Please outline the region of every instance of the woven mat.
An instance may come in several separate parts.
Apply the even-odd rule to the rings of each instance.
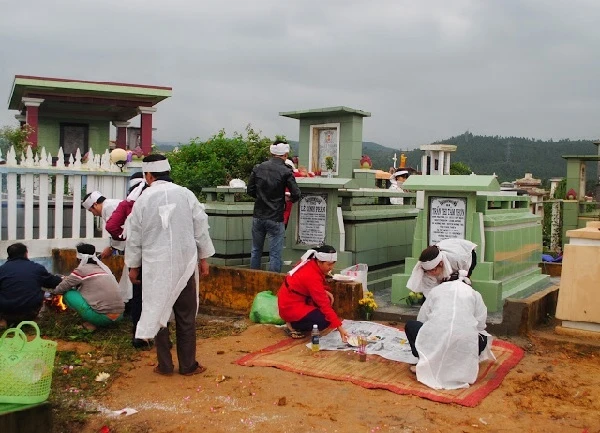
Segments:
[[[409,371],[409,364],[387,360],[377,355],[369,355],[366,362],[359,362],[359,356],[356,352],[322,351],[314,353],[306,347],[307,340],[286,339],[276,344],[245,356],[235,362],[239,365],[248,366],[275,367],[284,370],[306,375],[351,382],[362,387],[373,389],[377,388],[386,389],[397,394],[409,394],[444,403],[453,403],[474,408],[492,391],[498,387],[510,369],[516,365],[523,356],[523,350],[511,343],[494,339],[492,349],[497,359],[494,363],[487,361],[481,363],[477,381],[468,388],[455,390],[434,390],[418,382],[415,375]]]

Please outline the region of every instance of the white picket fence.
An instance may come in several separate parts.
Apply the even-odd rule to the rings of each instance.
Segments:
[[[6,259],[6,246],[16,242],[24,242],[28,247],[30,257],[50,257],[52,248],[70,248],[83,241],[102,247],[107,246],[107,234],[103,229],[103,221],[81,207],[82,197],[87,193],[98,189],[106,198],[125,199],[128,178],[131,173],[127,168],[122,172],[119,167],[111,163],[108,150],[102,155],[94,155],[90,149],[86,163],[82,162],[79,150],[75,156],[71,156],[66,166],[64,162],[63,149],[59,149],[55,165],[52,156],[43,148],[34,156],[30,148],[18,160],[13,147],[8,152],[5,164],[0,166],[0,259]]]

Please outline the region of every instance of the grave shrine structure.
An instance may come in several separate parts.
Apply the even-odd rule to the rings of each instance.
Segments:
[[[391,302],[398,304],[410,293],[406,284],[422,250],[428,246],[449,238],[468,239],[476,244],[477,264],[471,278],[474,289],[480,292],[489,312],[501,311],[505,299],[509,297],[524,297],[548,285],[548,275],[542,275],[538,265],[542,252],[542,229],[539,217],[531,213],[529,206],[529,197],[501,191],[495,176],[471,175],[418,175],[409,177],[402,187],[417,192],[417,206],[418,212],[412,245],[412,255],[406,258],[404,272],[392,276],[392,289]]]

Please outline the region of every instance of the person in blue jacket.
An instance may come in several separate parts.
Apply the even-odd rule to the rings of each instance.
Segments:
[[[44,293],[41,287],[54,288],[63,280],[61,276],[49,273],[44,266],[29,260],[27,246],[21,243],[14,243],[7,248],[7,261],[0,268],[0,327],[15,325],[24,320],[36,320],[43,303]]]

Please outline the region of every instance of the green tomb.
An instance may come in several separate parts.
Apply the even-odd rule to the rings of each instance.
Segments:
[[[490,312],[502,311],[503,300],[509,297],[524,297],[547,285],[549,276],[542,275],[538,265],[542,252],[542,230],[540,218],[529,211],[529,197],[502,192],[495,176],[470,175],[466,176],[429,175],[425,176],[411,176],[402,187],[417,192],[417,205],[418,213],[413,239],[411,257],[406,257],[405,272],[392,276],[392,303],[398,303],[409,294],[406,284],[422,250],[428,246],[447,238],[458,238],[467,239],[477,244],[477,265],[472,276],[473,287],[480,292]]]

